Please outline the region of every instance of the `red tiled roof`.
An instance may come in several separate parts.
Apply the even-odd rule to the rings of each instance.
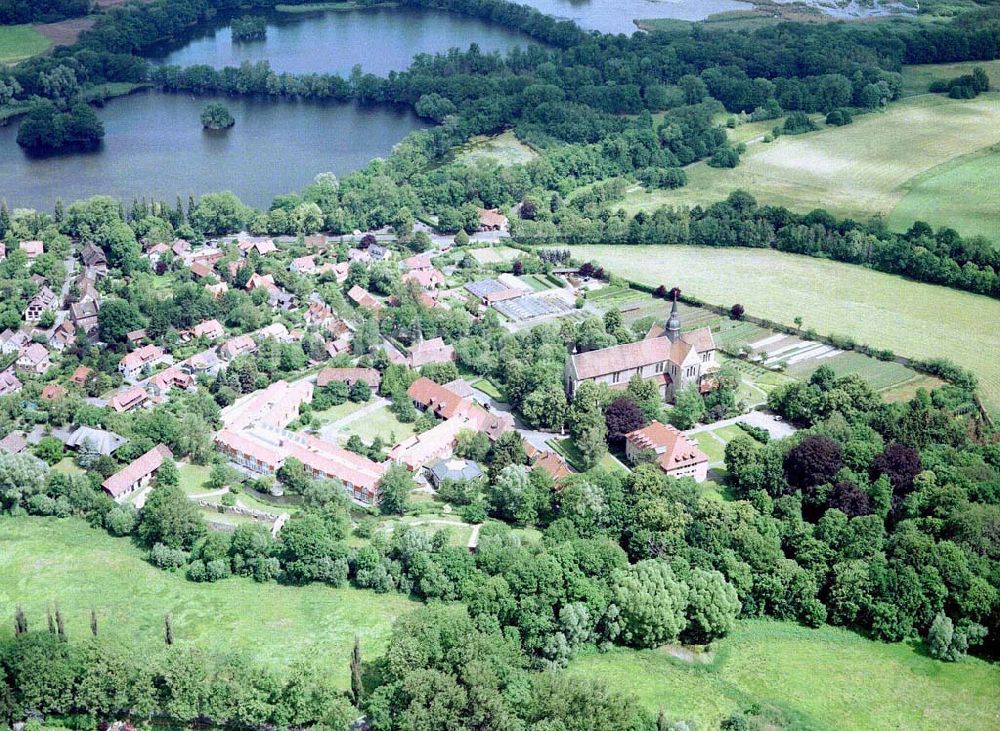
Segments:
[[[378,371],[372,368],[325,368],[318,373],[317,377],[316,386],[323,387],[336,381],[352,384],[358,380],[362,380],[368,384],[372,389],[378,389],[380,382],[380,375]]]
[[[675,427],[654,420],[647,426],[627,434],[626,439],[638,449],[652,449],[658,454],[657,463],[668,473],[677,469],[708,461],[707,455],[698,448],[696,444]]]
[[[120,413],[128,411],[146,401],[148,397],[144,389],[138,385],[117,393],[111,400],[110,405],[115,411]]]
[[[423,365],[451,361],[455,359],[455,352],[453,347],[444,343],[441,336],[430,340],[419,342],[411,347],[408,355],[409,365],[413,368],[417,368]]]
[[[102,485],[103,489],[116,499],[126,493],[134,483],[155,472],[163,463],[165,459],[172,459],[173,455],[167,446],[163,444],[159,444],[104,481]]]

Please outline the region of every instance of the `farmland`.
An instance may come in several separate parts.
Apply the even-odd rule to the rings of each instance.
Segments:
[[[934,661],[909,644],[879,644],[842,629],[827,627],[815,630],[780,622],[746,621],[730,636],[716,643],[714,657],[706,664],[678,660],[661,650],[638,651],[621,649],[581,657],[570,663],[569,674],[598,678],[618,689],[635,695],[641,704],[655,713],[662,707],[670,719],[694,719],[700,728],[717,728],[722,718],[755,702],[777,705],[793,719],[795,729],[994,729],[1000,721],[1000,698],[995,691],[1000,681],[1000,668],[972,658],[953,665]]]
[[[58,600],[71,638],[81,638],[89,633],[90,609],[96,608],[102,633],[132,643],[139,650],[149,650],[161,645],[163,615],[170,611],[177,642],[220,652],[238,650],[275,669],[286,670],[291,663],[311,652],[327,657],[338,681],[346,688],[349,679],[348,656],[356,633],[373,657],[383,650],[394,618],[416,605],[399,594],[380,595],[350,588],[335,589],[317,584],[299,587],[257,583],[240,577],[209,584],[194,583],[149,565],[129,539],[115,539],[77,519],[5,517],[0,520],[0,612],[7,619],[16,605],[22,605],[36,627],[44,622],[47,607]],[[10,632],[9,623],[4,620],[0,632]]]
[[[983,153],[998,142],[996,130],[1000,124],[1000,94],[989,93],[969,101],[955,101],[940,95],[923,95],[892,104],[887,111],[859,116],[852,125],[751,145],[736,169],[718,170],[700,162],[687,168],[688,185],[675,191],[632,191],[620,206],[631,212],[653,209],[661,205],[693,205],[714,202],[740,188],[750,191],[762,202],[781,205],[804,213],[820,206],[837,215],[864,218],[877,214],[889,215],[909,195],[915,196],[893,220],[897,228],[908,227],[914,213],[932,225],[956,225],[961,233],[970,226],[970,234],[996,230],[996,173],[977,178],[997,158]],[[958,211],[952,212],[953,198],[960,195],[964,200]],[[994,221],[975,224],[984,212]]]
[[[903,96],[910,96],[928,93],[929,84],[935,81],[946,81],[963,75],[970,74],[975,67],[980,67],[985,70],[990,80],[991,89],[1000,89],[1000,61],[976,61],[944,64],[926,64],[905,66],[902,71],[903,85]]]
[[[0,26],[0,64],[14,63],[44,52],[52,45],[51,41],[29,25],[15,25],[11,26]]]
[[[1000,363],[994,355],[1000,351],[1000,333],[993,323],[1000,322],[1000,302],[990,298],[908,280],[856,266],[788,254],[770,250],[675,246],[570,246],[575,258],[596,261],[613,273],[648,285],[678,286],[688,294],[719,305],[743,304],[748,313],[791,325],[795,316],[801,316],[805,327],[814,327],[819,333],[848,335],[856,340],[918,358],[947,357],[979,375],[983,398],[994,412],[1000,411]]]

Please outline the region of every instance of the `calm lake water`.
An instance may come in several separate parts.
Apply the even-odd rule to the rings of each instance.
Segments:
[[[667,18],[692,21],[702,20],[715,13],[737,10],[749,10],[754,7],[749,3],[736,0],[517,0],[517,2],[531,6],[549,15],[572,20],[585,29],[615,34],[623,33],[629,35],[637,30],[634,20],[642,19]]]
[[[236,118],[236,125],[227,131],[209,132],[202,129],[199,113],[212,98],[148,92],[113,100],[98,112],[107,133],[99,151],[42,158],[29,158],[16,143],[17,122],[0,129],[0,197],[13,207],[32,207],[50,210],[58,197],[67,203],[97,194],[108,194],[128,200],[143,195],[172,202],[176,197],[230,189],[248,204],[266,207],[275,195],[301,189],[323,171],[343,175],[391,152],[391,147],[411,131],[427,126],[409,111],[382,107],[370,108],[347,104],[221,98]]]
[[[538,43],[528,36],[482,20],[437,10],[414,8],[371,8],[358,10],[300,13],[268,13],[267,38],[261,41],[233,43],[228,19],[201,27],[183,46],[159,49],[146,55],[154,62],[182,66],[205,64],[219,68],[266,60],[277,72],[300,73],[337,73],[346,77],[357,63],[364,71],[382,76],[409,67],[414,56],[420,53],[444,52],[453,47],[465,49],[475,42],[485,53]]]

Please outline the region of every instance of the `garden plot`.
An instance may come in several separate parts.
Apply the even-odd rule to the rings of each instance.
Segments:
[[[766,367],[771,368],[787,367],[811,361],[834,357],[844,351],[819,342],[803,340],[795,336],[776,334],[757,341],[750,344],[757,356]]]

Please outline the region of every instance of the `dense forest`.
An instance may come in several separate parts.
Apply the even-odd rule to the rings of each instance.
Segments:
[[[46,23],[55,22],[68,18],[84,15],[90,10],[92,0],[0,0],[0,25],[11,24],[38,23]]]

